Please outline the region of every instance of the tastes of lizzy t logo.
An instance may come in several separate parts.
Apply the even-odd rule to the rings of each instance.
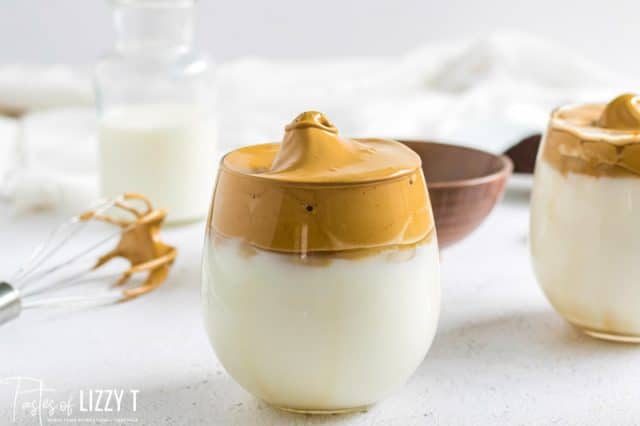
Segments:
[[[72,423],[76,424],[97,423],[116,423],[125,424],[136,423],[139,419],[129,416],[137,411],[139,389],[81,389],[76,392],[71,392],[63,397],[56,395],[55,389],[46,386],[43,380],[34,378],[18,376],[14,377],[0,378],[0,385],[9,388],[10,397],[8,418],[9,422],[17,424],[37,424],[41,426],[56,423]],[[7,419],[0,418],[0,423]]]

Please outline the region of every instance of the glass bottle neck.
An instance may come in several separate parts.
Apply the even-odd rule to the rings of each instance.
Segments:
[[[113,13],[117,39],[116,49],[123,52],[143,50],[149,52],[158,51],[164,53],[189,50],[193,42],[194,26],[194,0],[113,0]]]

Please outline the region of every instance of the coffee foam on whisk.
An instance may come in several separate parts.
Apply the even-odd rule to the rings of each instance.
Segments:
[[[55,305],[115,303],[136,297],[155,289],[166,280],[170,268],[177,254],[177,249],[160,241],[159,233],[166,216],[166,211],[153,208],[147,198],[138,194],[128,193],[113,199],[108,200],[60,225],[34,252],[30,260],[12,278],[8,283],[1,283],[0,292],[0,324],[19,315],[21,309]],[[106,277],[95,277],[90,274],[116,258],[122,258],[130,265],[123,271],[118,272],[108,288],[90,293],[50,297],[51,293],[89,282],[102,283]],[[64,251],[64,247],[90,223],[104,222],[120,229],[90,244],[83,251],[68,254],[60,261],[52,261]],[[102,256],[88,267],[79,266],[82,260],[114,238],[119,239],[116,247]],[[133,275],[147,273],[146,278],[140,283],[124,286]],[[116,214],[115,209],[122,211],[127,214]]]

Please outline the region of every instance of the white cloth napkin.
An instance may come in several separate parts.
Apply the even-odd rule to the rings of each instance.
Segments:
[[[432,43],[398,57],[344,59],[329,61],[274,61],[256,58],[248,58],[221,65],[218,69],[218,145],[220,153],[238,146],[281,139],[284,125],[302,111],[313,109],[325,112],[344,134],[349,136],[433,139],[454,142],[500,152],[530,132],[543,130],[551,108],[570,102],[605,101],[618,93],[636,90],[638,86],[630,79],[602,68],[553,43],[517,33],[498,33],[481,39],[446,43]],[[29,114],[19,122],[0,121],[0,152],[7,161],[0,160],[0,176],[5,175],[0,191],[18,213],[37,208],[67,208],[90,205],[97,195],[95,119],[93,107],[55,109]],[[89,78],[49,80],[57,89],[42,87],[19,99],[24,110],[47,105],[86,105]],[[0,72],[0,106],[12,96],[2,76],[11,75],[12,86],[29,85],[30,74],[22,81],[14,74]],[[23,158],[5,156],[5,152],[23,152]],[[70,71],[66,75],[80,75]]]
[[[93,95],[89,73],[83,69],[74,69],[64,65],[35,66],[31,65],[7,65],[0,68],[0,113],[19,114],[37,109],[41,109],[72,105],[93,105]]]
[[[97,162],[96,115],[93,107],[64,107],[30,113],[14,121],[16,141],[14,148],[9,151],[9,155],[13,155],[13,163],[5,169],[0,194],[11,203],[14,214],[19,214],[34,210],[42,210],[60,208],[64,213],[79,212],[93,204],[98,197],[96,166]]]

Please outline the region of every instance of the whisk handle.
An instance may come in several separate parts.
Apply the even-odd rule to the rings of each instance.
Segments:
[[[20,296],[17,290],[9,284],[5,282],[0,282],[0,325],[1,325],[19,316],[22,309],[22,306]]]

